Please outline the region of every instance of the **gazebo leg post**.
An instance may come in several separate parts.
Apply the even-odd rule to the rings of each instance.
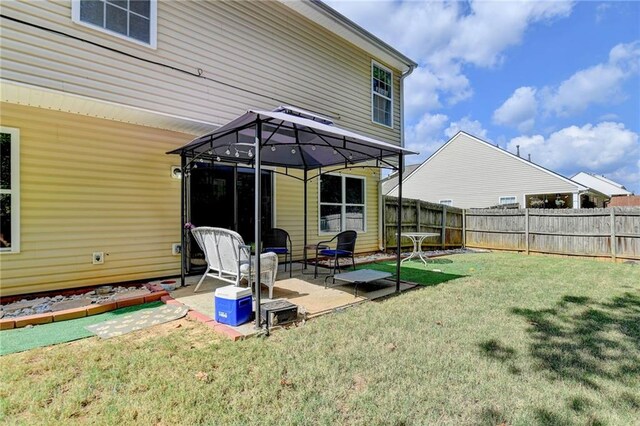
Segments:
[[[303,246],[304,263],[303,267],[305,271],[307,268],[307,235],[307,196],[308,198],[307,189],[307,169],[305,168],[303,172],[303,182],[304,186],[303,191],[304,195],[303,206],[304,213],[303,215],[304,217],[303,232],[304,233],[303,240],[304,241]]]
[[[261,149],[262,123],[259,118],[256,122],[255,147],[255,166],[254,170],[255,174],[255,185],[254,192],[255,196],[254,203],[254,228],[255,232],[254,237],[255,254],[254,255],[256,284],[255,307],[256,316],[255,321],[255,329],[261,329],[261,266],[260,262],[261,244],[261,220],[262,216],[261,211]]]
[[[397,222],[397,248],[396,281],[396,292],[399,293],[400,291],[400,281],[401,259],[401,247],[402,213],[402,184],[403,162],[403,155],[399,153],[398,160],[398,199]]]
[[[186,196],[186,157],[181,154],[181,172],[182,176],[181,185],[181,247],[180,254],[181,271],[180,286],[185,287],[186,267],[186,232],[185,228],[186,218],[186,205],[187,207]]]

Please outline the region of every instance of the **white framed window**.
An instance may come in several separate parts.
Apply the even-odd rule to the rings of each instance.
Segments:
[[[499,205],[512,204],[518,203],[517,202],[517,197],[515,196],[503,196],[499,197]]]
[[[391,70],[373,61],[372,62],[372,122],[393,128],[393,74]]]
[[[4,252],[15,253],[20,252],[20,134],[19,129],[4,127],[0,127],[0,253]]]
[[[320,177],[319,184],[319,234],[337,233],[346,230],[353,230],[366,233],[366,181],[365,177],[337,174],[325,174]]]
[[[448,206],[453,206],[453,201],[450,199],[442,199],[444,200],[439,200],[439,204],[445,205]]]
[[[156,48],[157,42],[157,0],[72,0],[72,18],[73,22],[152,48]]]

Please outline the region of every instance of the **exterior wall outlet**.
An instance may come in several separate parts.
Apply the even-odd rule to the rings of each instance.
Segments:
[[[94,252],[92,256],[92,263],[95,264],[103,264],[104,262],[104,252]]]
[[[180,255],[181,253],[181,244],[179,243],[173,243],[171,249],[172,255]]]

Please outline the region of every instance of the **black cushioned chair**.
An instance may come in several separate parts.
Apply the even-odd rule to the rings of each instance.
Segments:
[[[333,275],[335,275],[336,270],[340,271],[339,258],[351,257],[354,270],[355,270],[355,266],[354,253],[357,236],[357,232],[352,230],[348,230],[339,233],[333,238],[331,240],[319,242],[316,247],[316,258],[314,276],[315,279],[317,275],[318,256],[322,256],[333,257],[334,261],[333,266]],[[335,249],[327,248],[321,248],[321,246],[333,243],[336,240],[336,245]]]
[[[284,256],[285,273],[287,269],[287,256],[289,266],[290,278],[292,275],[292,243],[289,234],[285,230],[278,228],[273,228],[266,232],[263,243],[263,252],[271,252]]]

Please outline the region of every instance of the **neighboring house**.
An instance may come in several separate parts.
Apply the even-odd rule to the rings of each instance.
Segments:
[[[595,206],[601,206],[603,203],[608,204],[612,197],[627,196],[633,195],[632,191],[629,191],[622,185],[601,175],[583,172],[580,172],[571,177],[572,180],[601,193],[605,195],[606,199],[599,198],[596,196],[590,196],[588,200],[583,196],[583,205],[587,204]]]
[[[517,204],[521,207],[554,208],[578,208],[581,194],[586,193],[602,195],[580,184],[498,147],[464,132],[459,132],[427,159],[403,180],[403,197],[423,200],[463,208],[485,208],[498,205]],[[397,196],[397,185],[388,195]]]
[[[390,191],[396,187],[398,183],[398,177],[397,172],[395,172],[380,180],[381,186],[381,191],[383,195],[388,195]],[[414,164],[405,166],[403,173],[403,176],[407,176],[417,168],[421,164]]]
[[[0,257],[2,278],[1,295],[7,295],[170,276],[180,272],[180,257],[176,245],[181,239],[179,157],[164,154],[214,129],[251,108],[271,109],[281,104],[293,105],[332,118],[337,125],[399,146],[402,142],[402,80],[417,64],[319,1],[247,2],[196,1],[154,1],[120,2],[67,0],[63,1],[3,1],[1,22],[2,226]],[[202,169],[191,175],[192,221],[197,225],[216,225],[236,229],[248,239],[252,225],[253,171],[228,165]],[[309,185],[309,226],[309,242],[328,239],[335,231],[320,229],[325,221],[318,212],[355,211],[361,215],[357,251],[370,251],[379,249],[379,170],[355,169],[325,178],[342,193],[342,200],[327,209],[318,195],[319,179]],[[267,171],[263,183],[265,222],[290,231],[297,258],[302,255],[302,187],[298,181]],[[345,187],[361,187],[359,199],[344,197]]]

